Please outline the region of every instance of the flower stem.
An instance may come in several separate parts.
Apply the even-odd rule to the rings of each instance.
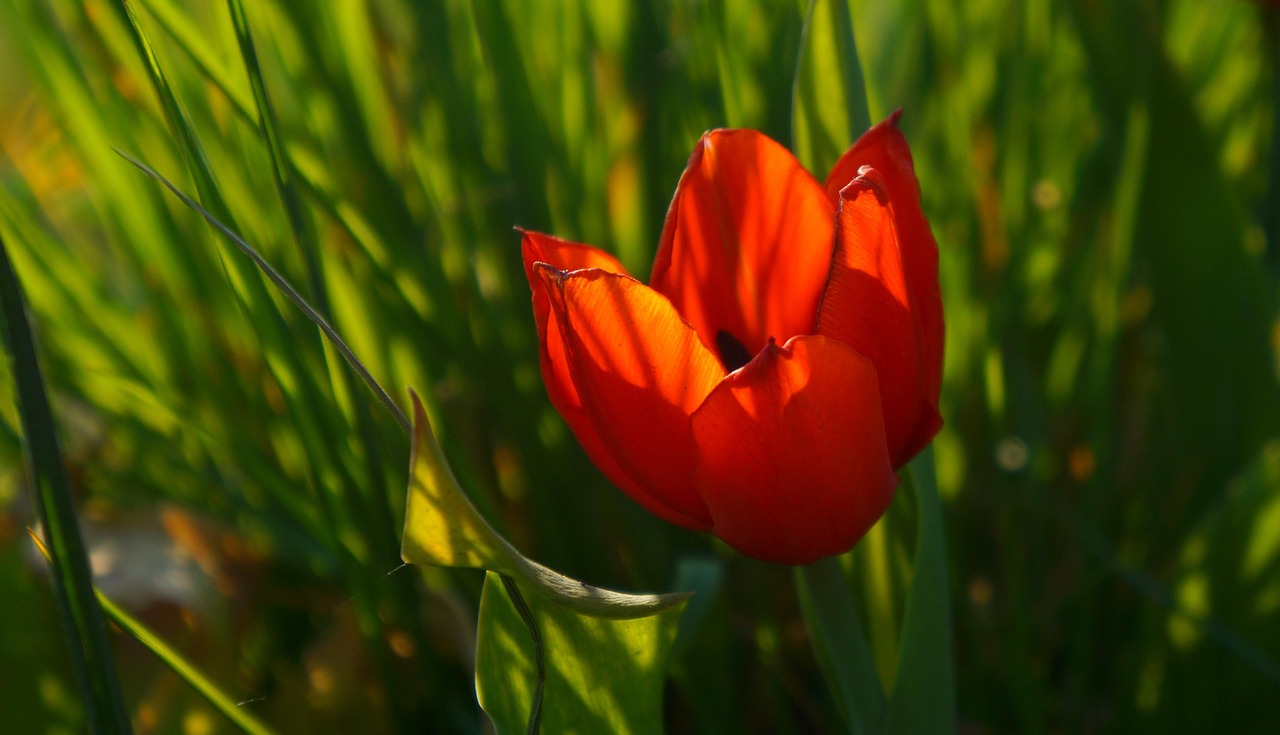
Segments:
[[[839,557],[830,557],[795,570],[796,584],[807,630],[837,703],[852,735],[864,735],[879,732],[885,706],[885,695],[872,655],[852,600],[849,583],[843,571]]]

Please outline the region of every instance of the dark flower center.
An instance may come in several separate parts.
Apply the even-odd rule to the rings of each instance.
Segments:
[[[747,364],[754,357],[741,342],[726,330],[719,330],[716,335],[715,345],[721,361],[727,371],[731,372]]]

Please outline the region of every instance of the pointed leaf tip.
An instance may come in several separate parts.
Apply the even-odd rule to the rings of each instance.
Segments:
[[[553,603],[585,615],[618,620],[640,618],[680,606],[688,599],[689,593],[655,594],[627,594],[595,587],[558,573],[523,556],[483,518],[460,487],[431,428],[425,409],[417,394],[412,392],[413,424],[410,474],[405,526],[402,541],[402,558],[407,563],[460,568],[481,568],[512,576],[526,588]]]

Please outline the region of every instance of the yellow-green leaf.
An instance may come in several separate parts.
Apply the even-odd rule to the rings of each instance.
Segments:
[[[406,562],[450,567],[481,568],[508,575],[520,581],[524,587],[549,600],[577,611],[599,617],[622,619],[651,615],[680,605],[688,594],[642,595],[624,594],[591,586],[553,571],[523,556],[482,517],[459,486],[431,429],[429,421],[419,398],[412,395],[414,413],[410,481],[401,555]]]
[[[662,692],[666,666],[683,608],[683,598],[675,605],[641,618],[610,619],[581,614],[534,594],[525,594],[545,652],[546,675],[542,700],[541,732],[566,734],[625,733],[647,734],[662,732]],[[537,684],[536,660],[530,633],[497,574],[488,573],[483,590],[478,631],[476,688],[480,704],[493,720],[499,734],[525,732]]]

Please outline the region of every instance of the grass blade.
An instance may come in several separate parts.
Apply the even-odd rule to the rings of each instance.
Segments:
[[[197,212],[248,256],[297,308],[321,330],[357,374],[408,435],[412,435],[412,426],[406,415],[375,379],[346,343],[324,317],[303,298],[300,293],[251,246],[198,203],[153,169],[127,153],[117,150],[116,152],[139,169],[166,187],[185,204]]]
[[[812,0],[807,13],[792,93],[792,147],[798,158],[812,171],[826,171],[840,155],[870,125],[867,90],[854,34],[852,16],[847,0]]]
[[[243,6],[238,0],[228,0],[228,7],[231,14],[245,67],[249,77],[258,114],[257,125],[270,156],[273,179],[285,210],[291,230],[304,258],[312,291],[320,312],[327,317],[330,312],[314,235],[303,210],[302,203],[293,180],[296,173],[285,151],[273,105],[272,105],[259,64],[257,51]]]
[[[239,0],[227,0],[258,114],[257,126],[270,157],[273,179],[295,241],[306,265],[309,289],[319,314],[327,320],[333,319],[328,286],[325,281],[321,253],[312,221],[307,217],[297,184],[298,172],[289,156],[259,62],[258,53],[243,5]],[[368,504],[377,525],[370,534],[377,538],[385,538],[392,544],[388,551],[394,554],[395,524],[388,503],[373,492],[384,487],[386,472],[378,458],[376,428],[365,395],[358,390],[355,377],[350,371],[341,370],[342,387],[352,398],[358,436],[365,449],[369,491]]]
[[[95,587],[94,592],[103,612],[121,629],[153,653],[181,678],[189,684],[214,707],[248,735],[274,735],[274,730],[247,711],[240,708],[238,704],[189,661],[141,622],[134,618]],[[33,541],[46,560],[51,560],[48,548],[35,534],[27,529]]]
[[[273,735],[274,731],[249,712],[242,708],[190,662],[142,623],[134,618],[104,595],[98,591],[98,600],[107,616],[119,627],[153,653],[175,673],[205,698],[207,702],[248,735]]]
[[[34,487],[36,512],[48,538],[51,551],[50,560],[55,579],[54,592],[68,642],[89,728],[92,733],[128,733],[132,731],[123,700],[100,608],[94,598],[91,571],[75,515],[71,493],[62,458],[20,286],[3,241],[0,236],[0,309],[3,313],[3,335],[12,363],[28,461]]]

